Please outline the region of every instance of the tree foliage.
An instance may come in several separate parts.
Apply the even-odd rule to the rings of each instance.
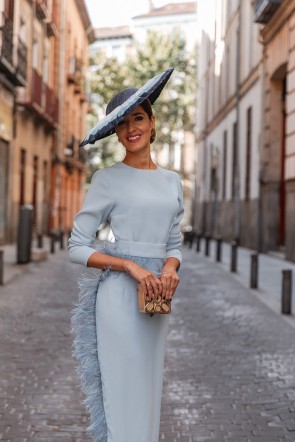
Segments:
[[[89,127],[95,125],[99,119],[105,115],[105,107],[115,93],[129,87],[140,87],[151,78],[171,67],[175,69],[169,81],[154,105],[154,111],[156,118],[157,139],[155,144],[158,150],[165,144],[170,146],[179,141],[179,133],[185,131],[194,131],[195,119],[196,73],[196,50],[188,54],[185,41],[180,32],[175,29],[170,34],[150,31],[144,44],[137,44],[133,53],[125,61],[120,63],[117,59],[107,57],[102,51],[98,52],[94,59],[90,60],[89,83],[92,112],[88,118]],[[93,165],[93,159],[98,157],[101,165],[98,167],[103,167],[112,163],[122,156],[122,149],[118,147],[115,135],[97,142],[91,150],[90,161]]]

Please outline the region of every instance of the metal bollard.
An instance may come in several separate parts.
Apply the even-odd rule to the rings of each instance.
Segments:
[[[51,234],[51,247],[50,251],[52,255],[53,254],[55,253],[55,235],[53,234]]]
[[[193,244],[195,236],[195,232],[193,229],[190,233],[189,238],[189,248],[192,249]]]
[[[64,234],[61,230],[60,235],[60,239],[59,237],[60,241],[60,249],[64,249]]]
[[[38,234],[37,237],[37,247],[39,248],[43,248],[43,238],[42,234]]]
[[[292,306],[292,270],[282,270],[282,286],[281,307],[281,313],[290,315],[291,314]]]
[[[216,262],[221,262],[222,250],[222,241],[221,237],[217,237],[216,240]]]
[[[236,241],[232,241],[231,244],[231,272],[237,272],[237,252],[238,246]]]
[[[210,235],[206,235],[205,238],[205,256],[209,256],[210,254]]]
[[[33,228],[33,211],[34,209],[32,205],[24,205],[20,207],[19,216],[18,228],[17,243],[17,264],[23,264],[27,263],[31,261],[32,232]]]
[[[250,279],[250,288],[254,288],[257,289],[258,287],[258,268],[259,264],[258,259],[258,254],[256,253],[252,254],[251,255],[251,260]]]
[[[4,285],[4,250],[0,250],[0,285]]]
[[[196,252],[200,252],[201,242],[201,236],[198,232],[196,235]]]

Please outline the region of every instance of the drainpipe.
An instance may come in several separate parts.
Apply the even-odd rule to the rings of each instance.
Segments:
[[[242,21],[241,20],[241,0],[239,0],[238,5],[238,15],[237,38],[237,43],[236,66],[236,144],[236,171],[234,179],[235,179],[235,189],[234,212],[235,213],[234,220],[234,231],[235,239],[239,244],[240,236],[240,224],[241,212],[240,205],[241,207],[240,194],[240,150],[239,146],[240,128],[240,56],[241,34],[241,29],[240,29]]]

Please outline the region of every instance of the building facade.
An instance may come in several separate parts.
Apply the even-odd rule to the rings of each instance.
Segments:
[[[241,244],[264,252],[279,251],[289,260],[295,261],[295,226],[293,222],[295,211],[295,0],[276,0],[237,0],[230,2],[211,2],[215,12],[210,19],[205,12],[209,2],[199,2],[200,21],[203,25],[200,56],[198,138],[198,153],[196,221],[196,229],[204,233],[221,236],[226,240],[237,239]]]
[[[287,259],[295,261],[295,120],[295,0],[272,1],[264,2],[257,0],[255,4],[256,8],[255,19],[261,26],[261,38],[263,46],[263,127],[261,170],[262,177],[261,181],[263,213],[263,229],[264,233],[263,242],[265,250],[283,250]]]
[[[19,0],[11,1],[7,0],[1,13],[5,31],[2,35],[1,82],[5,88],[1,92],[1,108],[0,125],[3,129],[0,135],[1,172],[0,201],[0,243],[16,241],[20,206],[31,205],[33,209],[33,225],[35,234],[48,234],[53,230],[66,230],[71,227],[73,214],[79,208],[85,176],[85,169],[81,151],[78,151],[78,143],[84,136],[84,122],[87,109],[83,73],[87,66],[87,57],[85,49],[93,39],[92,29],[84,1],[46,0]],[[6,60],[11,55],[11,65]]]
[[[262,89],[263,85],[262,48],[259,38],[260,26],[254,22],[255,8],[250,0],[212,1],[200,1],[198,11],[200,24],[202,28],[199,65],[197,130],[198,134],[197,147],[198,162],[197,163],[195,229],[204,234],[219,235],[226,240],[237,239],[241,244],[256,249],[259,241],[261,217],[260,202],[260,160],[262,121]]]
[[[11,186],[11,180],[13,144],[15,132],[16,88],[25,86],[27,82],[27,46],[22,35],[15,34],[14,30],[17,23],[18,12],[14,13],[18,6],[12,1],[0,2],[0,108],[0,244],[5,242],[9,233],[9,217]]]

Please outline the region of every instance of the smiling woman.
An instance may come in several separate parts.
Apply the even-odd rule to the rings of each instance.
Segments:
[[[182,189],[178,175],[174,172],[158,167],[151,159],[150,144],[155,138],[155,117],[150,103],[156,100],[171,74],[171,69],[166,76],[161,75],[155,83],[154,78],[140,89],[127,89],[116,94],[108,105],[106,120],[97,126],[85,140],[104,137],[115,132],[127,152],[123,161],[95,173],[80,212],[75,216],[74,225],[69,243],[70,260],[100,270],[95,277],[81,281],[80,301],[73,316],[73,329],[76,335],[75,344],[75,355],[80,361],[79,371],[86,396],[85,402],[91,417],[90,431],[95,442],[159,442],[160,415],[164,361],[169,315],[155,315],[151,317],[139,312],[137,301],[137,290],[138,286],[149,300],[160,299],[171,301],[179,282],[178,271],[181,260],[181,246],[180,223],[183,214]],[[106,243],[96,248],[94,244],[95,235],[100,224],[108,219],[115,238],[115,244]]]

